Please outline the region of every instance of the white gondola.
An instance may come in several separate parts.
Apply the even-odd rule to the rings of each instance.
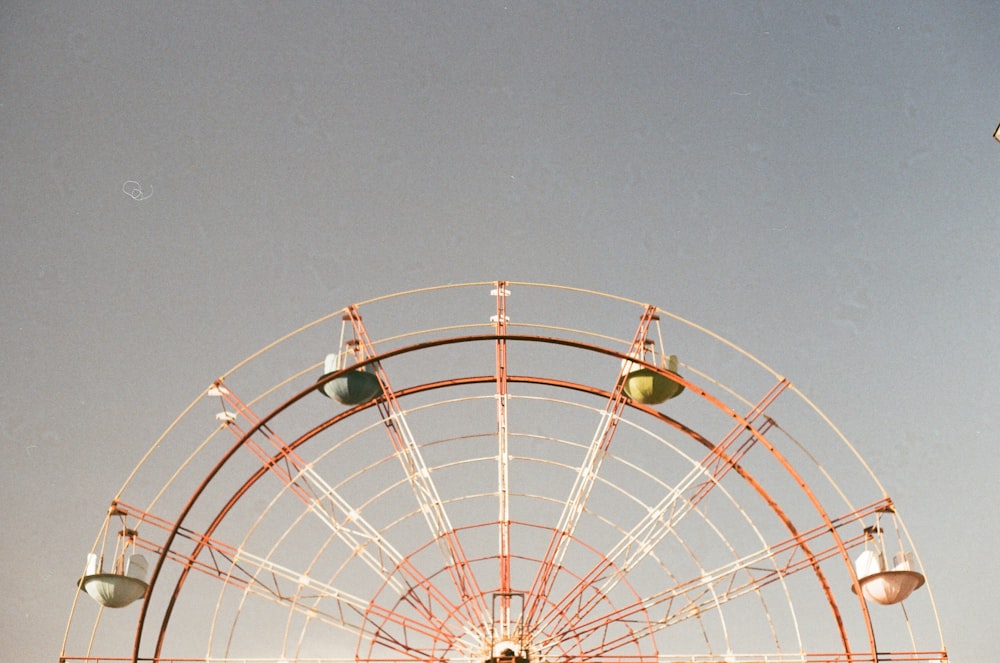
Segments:
[[[146,593],[148,586],[145,580],[148,568],[147,562],[144,556],[135,552],[135,532],[125,527],[124,518],[120,535],[121,549],[116,551],[113,567],[110,572],[103,572],[103,557],[95,553],[88,554],[85,573],[78,582],[78,586],[102,606],[110,608],[122,608],[143,597]],[[121,512],[112,507],[108,516],[124,516]],[[106,520],[102,543],[102,547],[106,544],[108,527]]]
[[[145,595],[147,588],[145,580],[147,565],[145,558],[140,554],[132,554],[125,561],[125,573],[95,573],[86,575],[79,580],[79,585],[90,596],[104,607],[115,608],[125,607]]]
[[[899,543],[900,551],[893,556],[893,565],[890,569],[885,562],[885,539],[882,527],[878,524],[866,530],[868,540],[866,548],[855,560],[855,573],[857,577],[857,586],[851,588],[856,592],[859,586],[863,596],[868,600],[881,605],[891,605],[900,603],[909,597],[913,592],[924,584],[925,578],[915,567],[914,554],[902,550],[901,539]]]

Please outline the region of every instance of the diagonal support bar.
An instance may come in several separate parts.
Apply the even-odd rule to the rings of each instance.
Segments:
[[[568,623],[562,628],[552,632],[545,645],[550,646],[566,639],[586,639],[588,635],[600,631],[608,621],[627,620],[642,613],[662,610],[662,617],[651,623],[654,631],[663,630],[687,619],[703,615],[707,611],[804,570],[814,569],[820,562],[841,554],[841,546],[835,542],[830,542],[814,552],[810,547],[832,536],[831,526],[824,524],[753,552],[715,569],[705,571],[698,576],[659,592],[653,593],[630,605],[625,605],[613,612],[584,622]],[[890,500],[884,499],[831,520],[834,530],[859,522],[885,508]],[[844,548],[851,549],[865,544],[866,534],[860,530],[855,536],[842,540]],[[621,643],[611,640],[603,644],[607,652]],[[599,657],[603,652],[593,651],[588,653]]]
[[[624,392],[625,379],[628,366],[626,361],[622,367],[591,442],[584,460],[580,467],[552,538],[544,555],[530,593],[530,600],[526,616],[528,624],[532,625],[553,585],[567,549],[587,502],[616,429],[627,398]],[[656,315],[656,307],[649,305],[643,312],[629,348],[628,357],[641,357],[649,328]]]
[[[575,621],[583,620],[604,596],[626,577],[628,573],[652,552],[655,548],[685,516],[701,502],[728,472],[738,464],[771,425],[768,419],[760,429],[754,429],[753,424],[785,389],[790,382],[783,378],[769,390],[765,395],[695,467],[627,532],[600,563],[588,572],[573,592],[559,600],[539,622],[544,625],[564,612],[569,604],[578,604],[572,611]],[[588,600],[581,602],[585,587],[598,590]]]
[[[288,487],[289,491],[304,503],[309,511],[318,517],[331,531],[342,542],[378,576],[386,586],[390,587],[430,623],[435,625],[440,633],[450,633],[444,622],[457,609],[445,595],[400,552],[345,498],[291,447],[261,421],[251,408],[228,389],[219,385],[220,395],[239,415],[227,422],[227,427],[265,467]],[[247,420],[270,444],[277,453],[273,456],[238,424],[240,415]],[[432,602],[425,602],[416,588],[422,588]],[[434,604],[442,608],[441,613],[435,613]]]
[[[266,600],[291,607],[294,611],[356,635],[380,631],[377,625],[371,624],[373,615],[397,623],[400,627],[418,632],[429,638],[440,637],[440,632],[428,626],[424,620],[416,620],[379,606],[373,607],[368,600],[350,594],[306,574],[281,565],[243,549],[186,528],[180,528],[178,532],[180,537],[198,544],[199,556],[193,559],[175,548],[164,551],[161,545],[149,538],[137,537],[137,546],[158,555],[165,554],[168,559]],[[174,523],[124,503],[117,503],[118,508],[141,523],[150,524],[166,532],[171,531]],[[317,605],[320,600],[333,604],[333,609],[320,609]],[[307,604],[311,599],[313,606]]]
[[[451,523],[428,469],[388,379],[386,371],[378,361],[372,361],[384,395],[376,403],[387,432],[396,452],[418,504],[445,560],[448,571],[459,597],[459,610],[464,613],[470,624],[487,624],[489,617],[489,610],[454,528]],[[362,360],[374,360],[378,355],[355,305],[347,308],[347,316],[351,322]]]

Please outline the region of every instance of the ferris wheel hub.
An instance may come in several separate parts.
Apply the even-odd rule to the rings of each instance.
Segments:
[[[520,645],[512,640],[505,640],[496,643],[492,649],[492,655],[486,659],[486,663],[529,663],[530,659]]]

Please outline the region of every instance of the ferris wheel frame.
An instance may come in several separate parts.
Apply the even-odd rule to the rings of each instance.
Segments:
[[[907,609],[900,607],[910,646],[884,650],[873,605],[850,554],[883,539],[882,520],[890,521],[901,544],[914,548],[890,498],[851,444],[792,383],[728,341],[658,307],[576,288],[498,281],[420,289],[351,305],[279,339],[211,383],[152,447],[113,501],[92,555],[104,546],[114,518],[122,520],[119,547],[156,555],[136,621],[130,655],[96,656],[92,653],[105,609],[99,608],[84,656],[67,652],[78,604],[74,601],[60,661],[245,661],[246,656],[171,657],[166,642],[178,604],[194,572],[221,583],[211,631],[214,640],[226,591],[242,592],[237,616],[249,601],[261,598],[290,609],[281,653],[265,660],[456,661],[507,663],[583,660],[645,663],[656,661],[850,663],[865,661],[947,661],[942,638],[931,647],[918,646]],[[316,565],[334,543],[352,549],[342,568],[367,568],[376,581],[368,596],[360,596],[277,562],[271,555],[298,532],[290,525],[268,555],[256,555],[216,535],[265,477],[277,477],[282,488],[273,500],[291,498],[332,532],[308,565]],[[734,651],[727,631],[722,652],[703,626],[707,651],[666,652],[660,634],[780,584],[790,603],[797,577],[809,576],[812,596],[828,607],[824,628],[832,630],[834,647],[811,649],[796,616],[791,641],[764,652]],[[745,554],[723,536],[733,560],[684,579],[670,571],[659,549],[685,517],[700,510],[703,502],[725,492],[731,476],[786,530],[783,538],[759,534],[761,545]],[[865,505],[832,512],[770,433],[781,430],[771,407],[790,393],[829,426],[881,492]],[[408,486],[416,506],[387,525],[371,521],[339,484],[314,468],[324,458],[303,453],[341,425],[378,413],[363,433],[382,428],[392,449],[363,470],[374,476],[393,459],[404,469],[373,501]],[[601,475],[609,461],[638,476],[642,463],[614,456],[615,433],[620,426],[655,426],[701,448],[701,457],[684,452],[693,466],[655,502],[640,500],[631,524],[615,523],[614,514],[600,514],[592,493],[628,493],[627,488]],[[662,315],[734,350],[771,376],[772,382],[758,398],[730,398],[731,389],[688,363],[683,374],[670,369],[649,334]],[[488,323],[446,325],[373,340],[360,311],[411,294],[488,287],[495,302]],[[608,298],[640,312],[630,340],[547,323],[511,322],[507,299],[516,287]],[[317,377],[314,363],[245,401],[234,392],[231,377],[276,346],[339,317],[351,336],[337,347],[354,358]],[[408,420],[424,409],[492,399],[494,450],[476,461],[462,459],[431,466],[424,458],[430,443],[413,435]],[[579,464],[511,454],[510,440],[531,435],[510,429],[510,408],[531,401],[595,413],[599,422],[590,440],[575,444]],[[123,499],[131,482],[163,440],[206,396],[221,402],[216,427],[144,508]],[[287,442],[275,422],[358,370],[377,376],[378,394],[303,427]],[[706,435],[684,421],[683,412],[630,397],[626,380],[637,369],[665,379],[730,423],[725,434]],[[493,369],[392,386],[389,368],[411,356],[489,346]],[[567,376],[509,371],[509,352],[528,347],[540,353],[566,352],[620,366],[615,379],[599,386]],[[511,503],[552,503],[553,495],[520,493],[512,484],[513,464],[554,467],[574,478],[553,522],[511,515]],[[317,658],[287,653],[292,621],[299,618],[356,635],[352,656]],[[234,440],[203,472],[173,516],[158,516],[154,507],[221,430]],[[765,455],[796,487],[813,516],[804,528],[769,488],[770,476],[758,477],[749,466],[750,454]],[[436,479],[460,464],[496,465],[492,489],[442,498]],[[248,452],[259,465],[217,496],[196,528],[191,521],[236,458]],[[448,513],[466,501],[484,501],[493,502],[493,513],[456,526]],[[426,538],[401,550],[385,533],[422,518]],[[643,590],[629,579],[655,559],[669,586]],[[617,542],[607,549],[586,540],[584,519],[616,533]],[[465,548],[485,530],[497,540],[494,551],[470,555]],[[929,587],[922,591],[931,623],[941,633]],[[404,408],[412,400],[458,391],[460,395]],[[262,528],[274,502],[249,526],[247,536]],[[262,578],[269,576],[277,592],[269,597]],[[517,546],[518,536],[536,542],[530,550]],[[515,581],[515,567],[532,569]],[[294,599],[284,593],[285,586],[296,586]],[[726,495],[740,513],[740,498]],[[423,565],[434,554],[441,566]],[[574,567],[573,555],[590,560]],[[139,527],[159,535],[139,536]],[[909,566],[902,573],[924,575]]]

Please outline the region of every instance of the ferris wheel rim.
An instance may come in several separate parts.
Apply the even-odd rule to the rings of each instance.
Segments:
[[[600,353],[624,361],[628,360],[662,373],[661,367],[607,348],[564,338],[503,333],[462,336],[420,342],[396,348],[360,361],[357,365],[377,364],[399,356],[454,344],[498,342],[521,343],[547,343]],[[202,491],[214,478],[218,470],[256,433],[276,416],[320,387],[324,380],[328,382],[350,370],[346,368],[339,372],[325,375],[316,385],[301,390],[262,417],[246,433],[241,439],[237,440],[195,491],[175,522],[175,527],[164,544],[164,550],[169,549],[192,507],[200,499]],[[582,289],[522,282],[475,282],[464,284],[456,284],[412,290],[367,300],[354,306],[361,307],[416,293],[483,285],[540,287],[602,296],[633,305],[641,305],[637,301]],[[825,415],[792,384],[750,354],[719,336],[657,307],[657,311],[708,333],[714,338],[728,344],[770,373],[794,393],[823,418],[864,465],[870,476],[884,493],[881,483],[853,447]],[[536,384],[572,390],[606,398],[610,391],[586,384],[532,375],[510,375],[503,379],[512,384]],[[408,386],[395,394],[403,398],[415,394],[462,385],[490,383],[498,378],[494,375],[474,375],[459,380],[453,379]],[[326,429],[376,406],[376,400],[337,413],[294,441],[290,448],[296,449]],[[298,333],[349,311],[352,307],[345,307],[284,336],[241,362],[214,382],[213,386],[223,385],[229,376],[263,353]],[[698,438],[696,432],[652,407],[630,401],[628,407],[660,419],[711,450],[714,444],[705,437]],[[133,651],[133,660],[142,660],[139,656],[140,643],[148,605],[161,569],[167,558],[166,553],[159,558],[150,582],[150,589],[143,600]],[[263,467],[236,492],[223,509],[219,511],[209,530],[203,534],[210,536],[219,522],[223,520],[248,486],[260,479],[268,471]],[[831,521],[839,516],[827,514],[822,503],[815,501],[814,507],[828,525],[839,547],[839,553],[846,565],[850,568],[850,557]],[[156,650],[156,659],[160,658],[163,639],[173,604],[183,585],[183,578],[175,588]],[[707,400],[713,399],[712,395],[694,383],[681,379],[685,389]],[[748,429],[753,429],[743,415],[731,410],[727,413]],[[827,589],[827,596],[832,609],[839,620],[837,601],[831,590]],[[871,621],[867,614],[868,606],[859,594],[859,604],[871,631]],[[114,503],[118,502],[135,474],[134,470],[115,498]],[[172,425],[154,445],[153,449],[171,431]],[[877,654],[873,635],[871,641],[872,655]],[[734,461],[734,469],[742,475],[743,469]],[[187,415],[193,404],[182,412],[178,419]],[[793,536],[797,534],[791,522],[787,522]],[[719,400],[715,404],[721,411],[725,407]],[[794,475],[795,467],[788,465],[787,470]],[[772,508],[780,511],[780,505],[775,502]],[[850,649],[845,637],[845,651]],[[818,564],[815,565],[817,573],[821,574]],[[184,572],[185,576],[190,571],[189,566]],[[140,462],[142,466],[149,454]],[[211,386],[195,402],[201,399]]]

